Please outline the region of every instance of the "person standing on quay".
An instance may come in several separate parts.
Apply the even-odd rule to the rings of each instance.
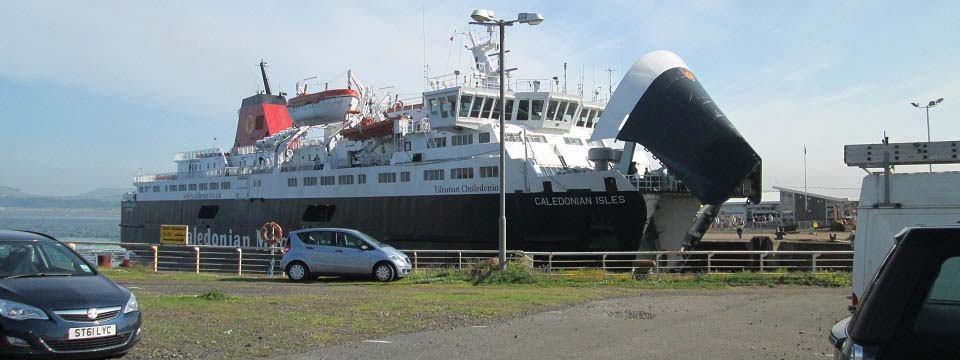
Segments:
[[[736,223],[736,230],[738,238],[738,239],[742,239],[743,230],[744,224],[742,220]]]

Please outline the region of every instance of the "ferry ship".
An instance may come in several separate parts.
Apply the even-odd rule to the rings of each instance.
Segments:
[[[263,91],[241,100],[234,144],[230,149],[213,148],[175,154],[176,172],[135,177],[136,192],[125,195],[122,205],[121,241],[158,244],[161,224],[189,225],[188,243],[235,246],[267,246],[259,231],[264,223],[275,222],[287,230],[309,227],[355,228],[402,249],[497,249],[500,142],[505,146],[508,248],[532,251],[622,251],[674,249],[696,244],[720,204],[732,195],[754,197],[759,193],[760,159],[707,95],[679,57],[668,52],[656,52],[639,59],[606,103],[563,92],[555,81],[507,79],[504,136],[500,138],[499,68],[490,52],[499,47],[492,32],[485,41],[480,34],[467,34],[475,63],[471,74],[456,73],[429,79],[429,88],[414,105],[400,102],[396,95],[373,93],[349,71],[347,87],[310,93],[306,82],[298,84],[295,98],[272,93],[262,61]],[[665,166],[653,170],[644,148]]]

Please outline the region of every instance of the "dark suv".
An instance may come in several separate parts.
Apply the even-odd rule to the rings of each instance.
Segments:
[[[835,359],[960,359],[960,269],[960,227],[956,226],[907,228],[897,235],[894,246],[879,269],[875,279],[868,287],[852,317],[843,320],[835,325],[830,334],[830,340],[836,348]]]
[[[0,230],[0,358],[86,359],[124,356],[139,340],[141,323],[139,306],[134,295],[98,272],[96,268],[67,246],[51,237],[36,233]]]

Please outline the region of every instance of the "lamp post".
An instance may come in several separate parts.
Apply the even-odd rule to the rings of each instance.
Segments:
[[[505,176],[505,113],[506,109],[505,90],[505,26],[511,26],[515,23],[525,23],[529,25],[536,25],[543,22],[543,17],[537,13],[519,13],[516,20],[507,20],[497,19],[493,10],[480,9],[472,12],[471,17],[474,21],[469,24],[488,26],[498,26],[499,30],[499,103],[500,107],[499,130],[499,164],[498,168],[499,186],[499,202],[498,237],[499,243],[498,248],[499,268],[503,271],[506,267],[506,208],[505,189],[506,185]]]
[[[928,147],[931,140],[930,130],[929,113],[929,109],[936,106],[944,100],[943,98],[937,98],[939,99],[929,101],[926,106],[920,106],[918,102],[913,102],[910,104],[916,108],[922,108],[926,110],[926,115],[927,135],[928,135],[927,139]],[[932,164],[929,164],[929,172],[932,172]]]

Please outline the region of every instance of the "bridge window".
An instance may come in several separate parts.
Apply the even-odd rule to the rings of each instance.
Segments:
[[[231,183],[229,182],[221,182],[220,187],[223,190],[229,190],[231,187]]]
[[[296,187],[297,185],[297,178],[288,178],[288,183],[287,181],[288,187]]]
[[[442,117],[446,118],[452,116],[456,115],[456,107],[457,95],[449,95],[445,100],[441,98],[441,109]]]
[[[459,117],[467,117],[469,114],[470,107],[473,97],[468,95],[464,95],[460,97],[460,106]]]
[[[544,100],[532,100],[530,113],[531,112],[530,120],[534,120],[535,121],[543,119],[543,106]]]
[[[493,107],[495,100],[490,98],[485,98],[485,101],[483,105],[482,112],[480,116],[480,118],[490,118],[491,111]]]
[[[578,106],[578,104],[574,102],[570,102],[572,103],[568,103],[568,106],[563,116],[563,122],[568,122],[572,121],[575,117]]]
[[[505,120],[512,120],[512,115],[513,111],[514,101],[513,99],[509,99],[506,101],[505,112]]]
[[[520,100],[518,105],[517,118],[518,121],[524,121],[529,119],[529,115],[530,101],[528,100]]]
[[[317,178],[315,177],[304,177],[303,180],[303,186],[316,186],[317,184]]]
[[[558,101],[554,100],[549,102],[549,104],[547,112],[547,116],[546,120],[554,120],[557,113],[558,103],[559,105]]]
[[[488,132],[482,132],[478,134],[478,143],[489,143],[490,141],[490,133]]]
[[[593,111],[592,109],[590,117],[587,119],[586,123],[586,127],[588,128],[592,128],[594,123],[594,122],[599,115],[599,111]]]
[[[431,115],[436,117],[440,116],[439,106],[438,101],[440,99],[436,99],[432,98],[427,100],[428,102],[428,107]]]
[[[209,189],[212,190],[219,190],[219,183],[215,182],[211,183],[209,183]]]
[[[335,185],[335,176],[323,176],[321,177],[320,178],[320,185],[326,186],[329,185]]]
[[[366,174],[358,174],[357,177],[357,183],[360,184],[365,184],[366,182]]]
[[[187,191],[187,185],[185,184],[182,184],[178,185],[178,191]]]
[[[479,118],[480,116],[481,109],[484,103],[487,99],[483,97],[477,96],[474,101],[470,112],[470,117],[475,118]]]
[[[581,127],[585,126],[586,121],[588,117],[593,111],[592,109],[589,109],[583,108],[580,113],[577,121],[575,124],[575,126]]]
[[[338,178],[338,183],[341,185],[350,185],[354,183],[354,176],[352,175],[340,175]]]
[[[499,98],[495,99],[490,118],[493,119],[499,119],[500,117],[502,104]]]
[[[152,191],[155,192],[160,192],[160,186],[153,186],[153,187]]]
[[[404,171],[400,173],[400,181],[403,182],[410,182],[410,172],[408,171]]]
[[[208,184],[206,183],[202,183],[198,184],[198,189],[201,191],[206,191],[208,186]]]

